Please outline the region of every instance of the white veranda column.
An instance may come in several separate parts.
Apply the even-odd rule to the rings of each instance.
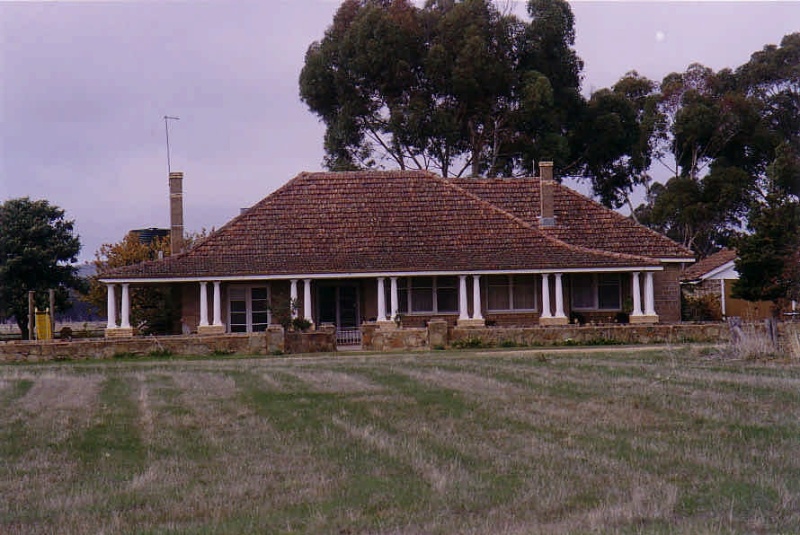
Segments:
[[[290,282],[290,302],[291,316],[293,319],[297,317],[297,311],[294,306],[297,302],[298,298],[298,290],[297,286],[298,280],[292,279]]]
[[[130,328],[130,298],[129,283],[122,283],[121,310],[121,321],[120,328]]]
[[[392,319],[395,319],[395,317],[399,312],[399,305],[397,277],[390,277],[390,308],[391,306],[390,314]]]
[[[107,306],[108,314],[107,329],[113,329],[117,327],[116,322],[117,321],[116,314],[116,307],[115,284],[107,284]]]
[[[549,274],[542,274],[542,305],[541,318],[550,318],[552,317],[550,301],[549,280]]]
[[[555,317],[560,318],[565,318],[566,316],[564,311],[563,298],[562,275],[561,273],[555,273],[555,290],[556,310]]]
[[[218,326],[222,326],[221,309],[221,281],[213,281],[213,325]]]
[[[199,306],[200,308],[200,313],[199,326],[208,326],[208,303],[207,282],[202,280],[199,284],[200,288],[200,302]]]
[[[473,275],[473,319],[481,320],[484,319],[482,315],[481,293],[480,290],[480,275]]]
[[[648,271],[649,272],[645,272],[645,285],[644,289],[645,297],[645,315],[651,316],[655,316],[656,312],[654,308],[654,292],[653,273]]]
[[[312,315],[311,284],[311,279],[304,279],[304,294],[303,307],[304,311],[303,316],[306,320],[313,323],[312,319]]]
[[[640,272],[632,272],[632,288],[633,306],[631,316],[641,316],[642,314],[641,300],[640,279]]]
[[[386,309],[385,290],[384,277],[377,277],[377,321],[386,321]]]
[[[468,310],[467,298],[467,294],[466,275],[459,275],[459,320],[465,320],[469,319]]]

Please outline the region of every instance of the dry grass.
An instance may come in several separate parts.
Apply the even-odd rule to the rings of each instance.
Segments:
[[[800,530],[800,366],[791,361],[704,357],[678,348],[648,353],[596,352],[579,354],[533,351],[310,358],[93,363],[1,367],[0,373],[0,533],[532,533],[788,533]]]

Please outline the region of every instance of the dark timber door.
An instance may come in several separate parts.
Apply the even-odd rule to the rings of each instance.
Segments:
[[[333,323],[337,329],[337,343],[343,345],[360,344],[360,317],[358,284],[349,283],[332,283],[328,284],[320,283],[318,287],[318,325],[324,323]]]

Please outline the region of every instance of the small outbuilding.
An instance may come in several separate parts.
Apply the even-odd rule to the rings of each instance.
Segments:
[[[773,302],[761,301],[752,302],[732,297],[733,284],[740,278],[735,268],[735,262],[737,255],[735,250],[725,248],[707,257],[688,267],[681,276],[683,296],[690,317],[686,319],[700,319],[719,320],[731,317],[739,317],[746,321],[765,319],[772,317]],[[693,314],[699,317],[691,317]]]

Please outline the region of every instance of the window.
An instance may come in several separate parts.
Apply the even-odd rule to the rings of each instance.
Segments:
[[[571,298],[572,308],[578,310],[621,310],[621,280],[619,274],[588,274],[586,275],[572,275],[571,280]]]
[[[458,300],[459,284],[458,277],[452,276],[442,277],[424,277],[402,278],[397,280],[398,292],[398,312],[403,314],[410,313],[430,314],[445,313],[458,313]],[[390,303],[389,285],[387,285],[387,303]],[[390,311],[392,315],[396,311]]]
[[[267,287],[234,286],[229,288],[228,294],[229,304],[229,318],[230,332],[260,332],[266,330],[270,320],[269,305],[269,293]]]
[[[536,277],[532,275],[515,275],[511,276],[501,275],[487,276],[487,310],[492,311],[529,311],[536,310]]]
[[[437,312],[442,313],[450,312],[451,313],[458,313],[458,307],[459,294],[458,286],[459,282],[457,277],[438,277],[435,279],[436,287],[436,308]]]
[[[410,279],[411,290],[410,294],[410,311],[413,313],[434,312],[434,305],[433,290],[434,286],[432,277],[420,277]]]

